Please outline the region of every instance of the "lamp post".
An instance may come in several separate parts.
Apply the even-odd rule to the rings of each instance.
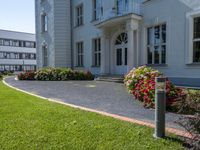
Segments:
[[[154,137],[157,138],[164,138],[165,136],[165,120],[166,104],[166,78],[164,77],[158,77],[154,80],[156,81],[155,96],[155,130]]]

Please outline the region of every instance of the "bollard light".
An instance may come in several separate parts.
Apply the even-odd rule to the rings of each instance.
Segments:
[[[154,137],[157,138],[164,138],[165,136],[165,120],[166,104],[166,78],[164,77],[157,77],[155,80],[156,84],[155,89],[155,130]]]

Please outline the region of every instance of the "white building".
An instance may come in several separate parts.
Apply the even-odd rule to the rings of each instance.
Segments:
[[[26,33],[11,31],[4,30],[0,30],[0,71],[13,71],[17,72],[20,71],[24,71],[35,70],[36,68],[36,49],[35,36],[34,34]]]
[[[76,69],[91,70],[94,74],[105,75],[125,75],[131,68],[143,65],[148,65],[161,71],[173,81],[179,84],[200,86],[200,0],[35,0],[36,8],[37,56],[38,68],[47,66],[58,67],[69,67]]]

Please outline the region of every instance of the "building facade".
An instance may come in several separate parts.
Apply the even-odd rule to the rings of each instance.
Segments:
[[[48,66],[57,67],[69,67],[76,69],[91,70],[94,74],[103,75],[124,75],[131,69],[143,65],[147,65],[160,70],[173,81],[178,84],[200,86],[200,0],[108,0],[36,0],[36,22],[37,42],[38,64],[39,68]]]
[[[36,47],[35,36],[34,34],[26,33],[11,31],[4,30],[0,30],[0,71],[11,71],[18,72],[25,71],[36,70]]]

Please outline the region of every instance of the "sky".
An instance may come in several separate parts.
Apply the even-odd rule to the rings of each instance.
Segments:
[[[16,31],[32,33],[35,33],[35,15],[34,0],[0,0],[0,29]]]

